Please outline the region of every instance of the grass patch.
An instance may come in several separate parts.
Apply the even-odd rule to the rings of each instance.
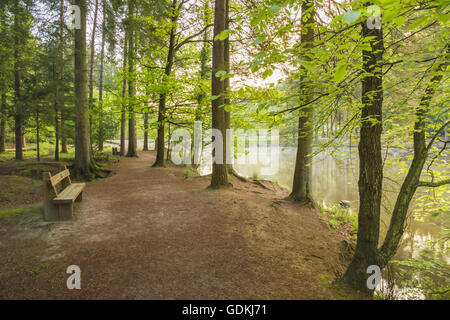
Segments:
[[[46,270],[48,269],[48,265],[43,264],[41,265],[40,266],[35,268],[36,269],[30,270],[28,271],[29,275],[33,277],[39,275],[42,270]]]
[[[338,229],[342,227],[349,227],[352,236],[356,236],[358,228],[358,216],[349,209],[345,208],[338,204],[329,204],[323,203],[318,205],[320,212],[320,218],[332,228],[334,229]]]
[[[17,208],[0,210],[0,222],[5,220],[11,218],[18,216],[24,216],[22,217],[32,216],[37,214],[41,214],[43,207],[42,205],[32,205],[32,206]]]
[[[5,208],[11,207],[15,207],[19,206],[33,203],[38,202],[41,197],[42,181],[37,180],[22,176],[12,175],[2,175],[0,179],[0,209]]]
[[[196,169],[191,165],[187,165],[186,168],[186,169],[183,173],[183,177],[184,179],[188,179],[199,175]]]

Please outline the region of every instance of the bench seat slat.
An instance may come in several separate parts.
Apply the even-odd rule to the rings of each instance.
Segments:
[[[61,193],[59,193],[57,197],[53,199],[53,202],[58,203],[67,203],[74,202],[75,200],[85,187],[85,183],[74,183],[65,188]]]

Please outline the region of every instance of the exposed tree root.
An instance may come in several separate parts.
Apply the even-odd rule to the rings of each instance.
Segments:
[[[228,167],[228,173],[234,176],[241,181],[246,182],[248,182],[248,179],[245,177],[241,175],[230,165]]]
[[[297,202],[303,205],[312,209],[317,209],[318,207],[312,196],[308,194],[306,197],[298,198],[294,195],[291,193],[289,196],[284,199],[285,200],[295,202]]]
[[[112,171],[110,170],[101,168],[101,165],[97,164],[95,161],[91,161],[87,170],[83,170],[82,168],[78,168],[73,165],[70,168],[71,173],[72,177],[76,180],[83,181],[91,181],[98,178],[105,178],[109,176]]]

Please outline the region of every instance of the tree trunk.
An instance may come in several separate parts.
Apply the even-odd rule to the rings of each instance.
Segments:
[[[60,78],[61,82],[60,89],[60,94],[61,94],[59,102],[61,103],[59,107],[61,115],[61,133],[60,131],[61,139],[61,153],[67,153],[66,131],[65,124],[65,103],[64,99],[65,95],[64,84],[64,55],[65,57],[64,47],[64,0],[61,0],[60,9]]]
[[[92,155],[92,140],[93,142],[92,134],[93,116],[92,118],[93,98],[93,77],[95,53],[95,38],[97,26],[98,6],[98,0],[95,0],[94,18],[91,39],[90,63],[89,80],[89,98],[88,102],[91,113],[89,117],[89,127],[90,141],[91,145],[90,146],[90,151]]]
[[[165,125],[166,101],[166,93],[160,94],[158,112],[158,119],[157,142],[157,154],[155,163],[152,165],[155,167],[164,167],[165,141],[165,129],[164,131]],[[166,78],[170,76],[172,69],[174,57],[175,49],[176,26],[178,17],[178,12],[175,12],[177,7],[177,0],[172,0],[171,10],[173,13],[171,19],[171,29],[170,33],[168,53],[167,58],[165,69],[165,74]]]
[[[382,192],[382,182],[383,174],[381,148],[382,118],[383,91],[382,84],[382,70],[381,63],[384,51],[382,29],[369,29],[364,21],[362,25],[362,34],[364,38],[371,37],[370,41],[371,51],[363,50],[363,69],[368,75],[362,79],[362,105],[360,137],[360,141],[358,146],[360,162],[358,187],[360,199],[358,222],[357,244],[353,259],[344,276],[345,280],[354,287],[369,293],[366,283],[368,265],[378,265],[377,252],[379,237],[380,211]]]
[[[149,150],[148,145],[148,108],[147,110],[144,114],[144,136],[143,151],[147,151]]]
[[[200,55],[200,64],[199,81],[206,80],[208,79],[207,64],[210,59],[210,52],[209,45],[207,42],[210,36],[209,29],[206,29],[203,35],[203,40],[202,49]],[[207,95],[207,92],[203,92],[202,87],[196,98],[197,102],[197,106],[195,112],[195,121],[202,121],[202,108],[204,104],[204,100]],[[199,154],[201,151],[203,142],[199,143],[194,143],[195,139],[192,139],[191,144],[191,150],[193,150],[191,156],[192,160],[191,161],[194,167],[196,167],[200,164],[195,162],[200,160]],[[205,1],[203,8],[204,27],[207,27],[210,23],[211,18],[209,12],[209,1]]]
[[[36,114],[36,145],[37,161],[40,161],[40,126],[39,115],[39,111],[37,111]]]
[[[123,78],[122,97],[123,101],[125,100],[127,89],[127,74],[128,44],[128,34],[126,30],[125,32],[124,42],[123,61]],[[121,122],[120,145],[120,156],[125,156],[125,143],[126,121],[126,107],[125,103],[123,102],[121,116]]]
[[[20,1],[16,0],[14,4],[14,71],[14,84],[15,100],[14,98],[15,106],[15,113],[14,117],[15,123],[15,160],[23,160],[23,142],[22,138],[23,132],[23,110],[22,105],[20,88],[21,84],[20,61],[19,55],[20,49],[20,24],[19,20],[22,19],[18,16],[19,12],[19,2]]]
[[[170,136],[171,134],[171,127],[169,122],[168,124],[168,138],[169,136],[168,142],[168,146],[167,150],[166,159],[168,161],[170,160],[171,146]]]
[[[106,22],[106,14],[105,1],[103,0],[102,3],[103,13],[102,32],[101,55],[100,67],[99,82],[99,114],[100,112],[99,121],[98,144],[98,150],[103,151],[104,138],[103,125],[103,84],[104,62],[104,52],[106,32],[105,24]]]
[[[6,93],[2,92],[1,96],[0,117],[0,153],[5,152],[6,150],[6,143],[5,145],[6,134]]]
[[[379,251],[379,264],[382,269],[395,254],[399,244],[405,228],[405,221],[407,216],[409,205],[419,184],[420,177],[424,166],[428,156],[429,149],[426,144],[426,139],[425,135],[426,131],[425,122],[431,100],[435,93],[437,88],[441,81],[449,63],[450,59],[450,46],[447,45],[443,63],[438,66],[435,71],[435,75],[431,79],[427,87],[419,105],[415,111],[416,116],[413,135],[414,147],[414,155],[406,177],[402,185],[395,204],[391,219],[389,228],[382,246]],[[445,130],[447,124],[440,129]],[[439,135],[440,131],[435,134]]]
[[[55,109],[54,107],[55,113],[55,150],[54,157],[55,161],[59,161],[60,160],[59,153],[59,124],[58,111],[57,104],[55,101]]]
[[[137,157],[137,143],[135,123],[135,117],[134,106],[135,102],[134,98],[135,94],[135,72],[134,57],[135,53],[134,36],[135,38],[134,29],[134,20],[135,0],[129,0],[128,4],[129,12],[129,40],[128,63],[129,71],[128,76],[129,116],[129,125],[128,148],[127,157]]]
[[[312,169],[311,158],[313,138],[313,124],[314,120],[313,107],[309,105],[299,110],[298,132],[298,142],[296,160],[293,183],[292,191],[289,198],[295,201],[301,201],[314,206],[314,202],[312,196]],[[315,9],[312,1],[302,3],[302,27],[301,42],[303,46],[303,50],[307,51],[311,48],[314,37],[314,30],[312,25],[315,23]],[[311,91],[310,84],[307,83],[306,68],[302,67],[301,95],[302,98],[300,103],[304,104],[312,99],[310,92]],[[311,58],[308,53],[304,53],[302,59],[310,62]]]
[[[88,92],[87,73],[86,50],[86,13],[87,9],[86,0],[76,0],[74,3],[80,7],[80,11],[81,29],[75,29],[74,67],[75,79],[74,91],[75,95],[76,129],[74,170],[78,175],[83,176],[88,179],[92,178],[89,128],[88,107]]]
[[[224,109],[225,119],[225,133],[223,139],[225,147],[226,153],[229,159],[225,159],[228,173],[233,174],[233,169],[231,161],[232,157],[230,155],[231,148],[230,147],[231,141],[228,141],[227,138],[226,131],[231,129],[231,116],[230,112]],[[230,41],[229,36],[224,40],[224,56],[225,70],[229,76],[231,67],[230,62]],[[230,79],[228,75],[224,81],[224,93],[225,91],[224,103],[226,106],[230,106]],[[229,31],[229,0],[225,0],[225,29]]]
[[[223,142],[225,142],[226,130],[226,120],[224,106],[225,83],[220,77],[216,77],[217,72],[226,70],[224,51],[224,40],[215,39],[221,32],[225,30],[226,18],[226,0],[215,0],[214,38],[213,46],[212,69],[212,95],[219,98],[212,100],[212,128],[222,134]],[[212,167],[211,188],[229,187],[227,172],[226,155],[226,144],[222,142],[222,160],[218,156],[216,160],[216,151],[213,147],[213,162]],[[215,145],[220,146],[220,143]],[[214,138],[218,139],[219,137]]]

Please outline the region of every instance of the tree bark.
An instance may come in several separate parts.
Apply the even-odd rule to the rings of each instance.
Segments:
[[[60,88],[60,95],[61,93],[60,102],[60,107],[59,107],[61,115],[61,128],[60,132],[61,138],[61,153],[67,153],[66,131],[65,120],[65,103],[64,99],[65,95],[64,84],[64,56],[65,58],[64,45],[64,0],[61,0],[60,9],[60,81],[61,79]]]
[[[144,136],[143,151],[147,151],[149,150],[148,145],[148,109],[146,110],[144,114]]]
[[[200,55],[200,61],[199,81],[208,80],[208,75],[207,64],[210,59],[210,52],[209,45],[207,42],[209,38],[209,31],[210,30],[206,29],[203,35],[203,39],[202,48]],[[203,92],[202,87],[196,98],[197,102],[197,106],[195,112],[195,121],[202,121],[202,110],[207,92]],[[199,155],[202,149],[203,142],[195,144],[194,141],[196,139],[192,139],[191,146],[191,150],[193,150],[191,156],[191,161],[194,167],[196,167],[200,164],[195,162],[195,160],[199,161],[200,157]],[[203,13],[204,25],[205,29],[210,23],[211,18],[209,14],[209,1],[205,1],[203,8]]]
[[[166,110],[166,93],[160,94],[158,112],[158,120],[157,141],[156,146],[157,154],[155,163],[152,165],[155,167],[164,167],[165,141],[165,132]],[[179,14],[176,10],[177,10],[177,0],[173,0],[171,6],[171,28],[169,41],[169,45],[165,69],[165,76],[167,79],[170,75],[172,70],[175,50],[175,41],[177,26],[177,22]]]
[[[218,98],[212,100],[212,128],[216,130],[222,134],[222,138],[225,138],[226,134],[226,123],[224,105],[225,84],[221,77],[216,77],[217,72],[226,70],[224,51],[224,40],[217,39],[215,38],[225,30],[226,18],[226,0],[215,0],[215,7],[214,30],[213,54],[212,59],[212,95]],[[218,158],[217,161],[213,161],[212,167],[211,188],[229,187],[227,171],[226,156],[226,144],[222,142],[222,159]],[[213,147],[213,160],[216,155],[216,151]]]
[[[410,203],[418,186],[421,186],[420,177],[424,166],[428,157],[429,149],[426,144],[426,118],[429,108],[431,100],[435,93],[438,86],[442,79],[450,60],[450,46],[447,45],[445,49],[444,62],[440,64],[435,70],[435,74],[431,79],[419,104],[415,111],[416,116],[413,135],[414,147],[414,154],[413,159],[406,176],[403,182],[394,207],[389,227],[382,246],[379,251],[379,260],[380,268],[383,268],[395,254],[405,229],[405,223]],[[445,131],[446,124],[443,128]],[[448,184],[448,181],[443,182]]]
[[[127,157],[137,157],[137,143],[135,123],[134,99],[135,93],[135,72],[134,57],[135,53],[134,36],[135,38],[134,29],[134,20],[135,0],[129,0],[128,4],[129,14],[129,40],[128,61],[128,65],[129,69],[128,78],[129,114],[129,120],[128,127],[129,131],[128,140],[128,148]]]
[[[24,118],[21,97],[21,83],[20,60],[20,30],[20,22],[21,17],[19,17],[19,1],[15,0],[14,5],[14,89],[15,97],[14,95],[15,111],[14,117],[15,123],[15,160],[23,160],[23,127],[22,129]]]
[[[92,33],[91,38],[90,64],[89,79],[89,96],[88,101],[89,107],[92,113],[93,103],[93,79],[95,52],[95,38],[97,26],[98,6],[98,0],[95,1],[94,17]],[[90,114],[89,119],[89,128],[90,140],[91,144],[90,149],[91,155],[92,153],[92,140],[93,142],[92,131],[93,119],[92,114]]]
[[[80,7],[80,11],[81,29],[75,29],[75,38],[74,61],[75,83],[74,87],[75,99],[76,125],[75,154],[74,170],[78,175],[83,176],[88,179],[92,179],[91,161],[89,125],[88,110],[88,92],[87,73],[86,50],[86,13],[87,9],[86,0],[76,0],[74,3]]]
[[[363,69],[368,75],[362,79],[362,105],[360,137],[360,141],[358,146],[360,162],[358,187],[360,199],[358,222],[357,244],[353,259],[344,276],[345,280],[354,287],[369,293],[366,283],[368,265],[378,265],[377,252],[379,237],[380,212],[382,193],[382,184],[383,174],[381,148],[382,118],[383,91],[382,82],[382,68],[381,64],[384,49],[382,29],[368,29],[365,20],[362,24],[362,34],[364,38],[371,37],[369,41],[372,50],[363,50]]]
[[[40,126],[39,115],[39,111],[37,111],[36,114],[36,144],[37,148],[36,149],[37,157],[37,161],[40,161]]]
[[[313,129],[314,113],[312,105],[310,104],[299,110],[298,131],[298,142],[292,191],[289,198],[295,201],[300,201],[308,204],[314,206],[312,194],[312,164],[311,158],[313,138]],[[315,22],[315,11],[313,1],[302,2],[302,28],[301,41],[303,48],[303,52],[302,59],[306,61],[312,61],[308,51],[312,46],[312,42],[314,38],[314,30],[312,26]],[[301,105],[312,99],[310,92],[311,90],[311,84],[307,82],[306,69],[302,65],[301,69],[302,77],[300,92],[301,92]]]
[[[6,151],[6,143],[5,145],[6,134],[6,93],[2,92],[1,94],[1,98],[0,123],[0,153],[2,153]]]
[[[59,161],[60,160],[59,153],[59,122],[58,113],[57,102],[55,102],[55,108],[54,106],[55,115],[55,119],[54,117],[55,123],[55,150],[54,157],[55,161]]]
[[[231,149],[230,147],[231,141],[228,141],[227,138],[226,131],[231,129],[231,116],[230,112],[224,109],[225,119],[225,125],[224,144],[226,148],[226,155],[229,156],[226,163],[228,173],[232,174],[235,172],[232,165],[231,160],[232,159],[229,155]],[[230,60],[230,40],[229,35],[224,41],[224,56],[225,70],[229,76],[231,67]],[[224,93],[225,91],[224,103],[226,106],[230,106],[230,79],[228,75],[224,81]],[[229,0],[225,0],[225,29],[229,31]]]
[[[103,151],[104,138],[103,121],[103,84],[104,62],[104,53],[106,30],[105,26],[106,20],[106,15],[105,0],[103,0],[102,3],[103,12],[102,31],[101,55],[100,60],[99,88],[99,121],[98,144],[98,150]]]
[[[123,55],[123,79],[122,96],[122,100],[124,101],[127,91],[127,70],[128,48],[128,33],[129,32],[125,31]],[[126,121],[126,106],[124,102],[122,106],[121,118],[121,122],[120,145],[120,156],[125,156],[125,143]]]

